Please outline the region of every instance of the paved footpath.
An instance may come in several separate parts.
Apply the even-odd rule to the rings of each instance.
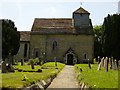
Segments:
[[[62,70],[52,82],[48,88],[48,90],[51,88],[78,88],[78,86],[77,82],[75,78],[75,73],[74,66],[66,65]]]

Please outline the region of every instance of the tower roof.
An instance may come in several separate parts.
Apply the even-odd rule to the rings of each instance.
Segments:
[[[89,12],[81,7],[79,8],[75,11],[72,13],[76,13],[87,14],[91,14]]]

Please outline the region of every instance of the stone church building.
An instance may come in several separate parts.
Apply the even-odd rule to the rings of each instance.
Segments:
[[[89,17],[90,13],[81,7],[79,9],[75,10],[72,14],[72,18],[35,18],[32,28],[30,32],[25,31],[21,32],[21,44],[20,49],[17,56],[15,57],[27,58],[34,58],[39,57],[42,55],[46,61],[54,61],[55,59],[66,64],[71,64],[82,63],[86,62],[87,59],[91,60],[92,63],[92,61],[94,52],[94,39],[93,34],[94,36],[91,20]]]

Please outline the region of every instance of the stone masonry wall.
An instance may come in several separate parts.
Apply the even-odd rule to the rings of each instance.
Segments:
[[[57,60],[63,62],[63,56],[68,49],[71,48],[72,48],[77,55],[78,57],[79,62],[83,62],[81,60],[85,59],[84,58],[84,54],[88,55],[87,56],[87,60],[89,58],[91,61],[93,57],[93,50],[94,52],[93,47],[94,47],[93,44],[94,46],[93,40],[94,42],[93,38],[94,39],[92,35],[31,35],[30,50],[30,57],[33,57],[34,49],[35,48],[39,48],[40,52],[42,52],[40,51],[44,52],[47,60],[48,61],[54,60],[54,57],[57,57]],[[52,46],[54,41],[58,42],[57,43],[57,49],[55,50],[53,50]]]

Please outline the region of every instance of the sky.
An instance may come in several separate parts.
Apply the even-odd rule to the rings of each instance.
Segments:
[[[31,29],[35,18],[72,18],[72,13],[81,6],[92,14],[89,15],[92,20],[92,22],[93,26],[97,25],[101,25],[103,22],[105,17],[109,14],[114,14],[118,12],[118,1],[120,0],[100,0],[102,1],[94,0],[60,0],[0,0],[0,19],[9,19],[15,22],[15,26],[17,27],[18,31],[30,31]]]

